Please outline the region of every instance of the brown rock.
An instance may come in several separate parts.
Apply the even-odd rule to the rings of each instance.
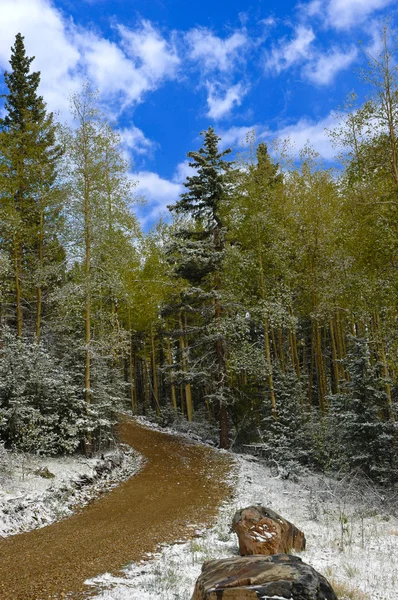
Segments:
[[[259,506],[251,506],[235,512],[231,529],[237,533],[239,542],[239,549],[241,556],[260,554],[266,556],[283,553],[289,553],[292,549],[301,551],[305,549],[306,542],[304,533],[288,521],[270,509]]]
[[[257,556],[235,557],[220,560],[208,561],[202,566],[202,573],[197,581],[192,600],[274,600],[278,599],[303,600],[337,600],[337,597],[327,580],[310,566],[302,562],[300,558],[284,554],[279,554],[272,556]]]

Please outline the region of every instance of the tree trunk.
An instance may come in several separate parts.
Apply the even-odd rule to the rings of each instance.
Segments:
[[[90,203],[90,186],[87,174],[86,176],[85,183],[84,205],[85,227],[85,282],[86,286],[85,303],[85,399],[87,406],[91,400],[91,358],[90,354],[91,332],[91,226]]]
[[[297,338],[295,330],[292,330],[292,349],[294,361],[294,365],[297,377],[300,382],[301,377],[301,373],[300,364],[297,347]]]
[[[326,378],[324,366],[322,348],[321,327],[319,323],[315,323],[316,337],[316,363],[317,369],[318,387],[319,403],[322,413],[325,414],[326,410]]]
[[[16,303],[16,311],[17,333],[18,337],[21,338],[23,329],[22,302],[21,281],[21,275],[22,267],[21,263],[22,257],[22,252],[21,243],[15,235],[14,237],[14,261],[15,281]]]
[[[227,406],[223,403],[221,403],[219,413],[220,440],[220,448],[226,449],[229,448],[229,434],[228,415]]]
[[[280,363],[282,372],[285,373],[285,363],[283,347],[283,334],[282,327],[278,327],[278,337],[279,355]]]
[[[43,212],[40,207],[39,237],[38,257],[39,259],[39,281],[37,287],[37,299],[36,322],[36,342],[39,343],[41,336],[41,329],[42,307],[42,286],[41,282],[43,266],[43,245],[44,241],[43,224]]]
[[[175,383],[175,379],[173,374],[171,371],[170,376],[171,396],[172,400],[172,404],[175,411],[176,413],[177,411],[177,401]],[[168,361],[170,368],[172,368],[173,362],[172,357],[171,346],[170,337],[167,337],[167,353]]]
[[[133,337],[130,332],[130,342],[129,365],[129,379],[130,383],[131,403],[132,411],[135,411],[136,402],[135,391],[136,393],[135,384],[135,380],[134,376],[135,368],[135,360],[133,350]]]
[[[338,394],[340,390],[339,379],[340,381],[339,365],[337,351],[336,338],[335,340],[334,322],[331,318],[329,324],[330,331],[332,351],[332,362],[334,383],[334,387],[333,392]]]
[[[184,373],[187,374],[187,366],[186,347],[184,337],[184,329],[181,314],[179,317],[179,323],[181,331],[181,335],[179,337],[179,342],[181,354],[182,366]],[[191,385],[188,381],[185,384],[185,398],[186,402],[187,418],[190,423],[193,418],[193,407],[191,389]]]
[[[272,410],[272,413],[275,420],[278,417],[277,412],[276,400],[274,388],[273,373],[270,349],[268,320],[265,316],[263,321],[264,343],[264,350],[267,373],[267,378]],[[261,297],[264,303],[266,298],[266,290],[261,243],[260,235],[258,233],[257,242],[257,249],[260,279],[260,285]]]
[[[159,417],[160,414],[159,396],[158,389],[157,370],[155,342],[152,325],[150,331],[151,344],[152,368],[153,390],[153,395],[155,400],[156,412]]]
[[[221,337],[217,337],[215,348],[218,368],[217,369],[217,393],[219,396],[219,424],[220,448],[229,448],[229,434],[228,413],[224,391],[226,386],[225,382],[227,374],[226,371],[225,350],[224,343]],[[214,288],[216,293],[215,304],[215,314],[216,330],[220,332],[221,328],[222,309],[220,301],[219,293],[221,289],[221,281],[220,272],[215,272],[215,283]],[[214,232],[214,246],[217,251],[223,251],[223,241],[221,237],[221,231],[217,228]]]
[[[391,386],[389,382],[389,372],[387,359],[384,347],[384,341],[381,329],[380,323],[380,319],[378,314],[375,310],[374,315],[375,329],[376,339],[376,343],[378,347],[378,352],[380,360],[382,367],[383,376],[386,381],[385,384],[385,389],[387,397],[389,407],[393,406],[392,405],[392,401]]]
[[[270,348],[268,326],[268,321],[269,320],[265,319],[263,324],[264,338],[264,347],[265,357],[267,368],[267,377],[268,385],[270,396],[273,417],[277,420],[277,412],[276,399],[272,371],[272,366]]]

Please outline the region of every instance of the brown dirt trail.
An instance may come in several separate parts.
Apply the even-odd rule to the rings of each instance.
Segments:
[[[147,462],[142,471],[72,517],[41,529],[10,537],[0,542],[0,600],[47,600],[51,598],[83,598],[88,591],[83,581],[105,572],[116,572],[123,566],[144,557],[145,553],[154,551],[158,543],[169,543],[188,535],[187,523],[208,524],[214,518],[219,504],[230,493],[225,479],[231,468],[231,461],[228,457],[203,446],[191,444],[175,437],[145,428],[135,423],[125,421],[120,426],[121,438],[144,456]]]

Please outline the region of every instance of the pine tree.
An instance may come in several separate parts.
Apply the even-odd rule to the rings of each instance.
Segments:
[[[220,438],[220,446],[224,448],[229,445],[228,419],[227,406],[230,399],[226,363],[226,341],[223,326],[224,308],[222,302],[222,264],[225,247],[225,228],[223,212],[231,187],[231,163],[223,160],[232,150],[219,151],[218,146],[220,139],[211,127],[203,133],[204,139],[203,146],[197,151],[189,152],[190,166],[196,170],[196,174],[189,177],[184,184],[187,190],[171,209],[174,213],[187,217],[175,237],[175,242],[170,256],[175,263],[175,273],[188,281],[188,285],[182,297],[182,308],[195,315],[190,326],[195,338],[195,350],[192,349],[193,337],[189,341],[190,349],[184,349],[182,354],[200,356],[202,380],[201,384],[205,388],[204,397],[215,406],[219,416]],[[187,368],[185,363],[182,370]]]
[[[40,81],[40,72],[29,72],[34,57],[27,57],[23,37],[19,32],[16,37],[10,60],[12,71],[3,74],[9,93],[3,96],[6,115],[0,121],[1,141],[0,146],[3,183],[1,191],[4,203],[8,207],[7,214],[8,219],[1,234],[13,263],[16,324],[17,334],[21,338],[23,326],[23,306],[32,301],[32,287],[36,287],[36,339],[40,339],[41,332],[43,276],[45,265],[63,258],[57,238],[56,229],[60,217],[59,200],[55,186],[57,161],[60,155],[60,148],[56,142],[56,131],[52,113],[48,113],[42,97],[37,94]],[[29,277],[29,273],[34,273],[34,278]]]
[[[349,381],[345,383],[343,393],[337,394],[331,397],[332,410],[330,419],[331,435],[337,443],[333,445],[337,452],[334,458],[335,464],[348,470],[358,469],[372,479],[383,484],[390,484],[396,482],[398,477],[398,468],[396,454],[397,437],[395,423],[396,413],[396,406],[389,404],[387,395],[385,391],[385,382],[379,372],[380,364],[372,365],[370,360],[369,341],[362,338],[350,338],[351,345],[347,358],[347,370],[350,376]]]

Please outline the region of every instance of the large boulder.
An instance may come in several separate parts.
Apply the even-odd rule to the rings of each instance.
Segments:
[[[255,556],[235,557],[218,560],[208,561],[202,566],[202,573],[197,580],[192,600],[273,600],[277,599],[304,600],[337,600],[337,596],[325,578],[308,565],[302,562],[299,557],[283,554],[271,556]]]
[[[239,540],[239,549],[241,556],[261,554],[266,556],[283,553],[289,553],[292,549],[301,551],[305,549],[306,542],[304,533],[291,523],[270,509],[259,506],[251,506],[240,510],[235,513],[232,524],[232,530],[236,532]]]

